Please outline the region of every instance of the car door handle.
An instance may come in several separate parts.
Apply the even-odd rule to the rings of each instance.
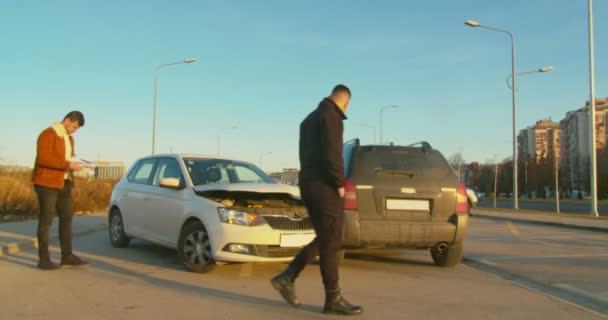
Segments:
[[[146,201],[150,200],[153,198],[146,196],[142,198],[144,199],[142,200]]]

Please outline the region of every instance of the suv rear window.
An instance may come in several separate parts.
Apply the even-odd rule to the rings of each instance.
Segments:
[[[432,176],[443,177],[451,173],[448,163],[439,151],[433,150],[423,151],[422,148],[410,147],[386,146],[362,146],[357,149],[353,158],[353,174],[358,176],[383,175],[413,174],[417,176]]]

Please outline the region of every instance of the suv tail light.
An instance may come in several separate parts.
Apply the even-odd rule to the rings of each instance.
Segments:
[[[356,210],[357,208],[357,204],[356,185],[351,182],[350,180],[346,179],[344,181],[345,196],[344,194],[344,209],[347,210]]]
[[[468,214],[469,208],[468,200],[467,195],[466,188],[463,183],[459,183],[458,185],[456,197],[456,214]]]

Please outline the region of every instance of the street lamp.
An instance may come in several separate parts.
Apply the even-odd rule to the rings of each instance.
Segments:
[[[271,152],[263,152],[265,153],[261,153],[259,157],[259,165],[260,169],[264,170],[263,169],[262,164],[263,157],[267,155],[271,155],[273,153]]]
[[[594,55],[593,5],[591,0],[588,1],[589,47],[589,58],[590,80],[589,120],[590,152],[591,150],[590,159],[590,185],[591,207],[591,215],[595,217],[599,217],[597,203],[597,165],[596,142],[595,117],[596,112],[595,93]]]
[[[377,143],[376,142],[376,127],[368,124],[360,123],[356,123],[354,124],[361,127],[365,127],[368,128],[373,129],[373,144]]]
[[[153,153],[154,155],[156,146],[155,147],[156,125],[157,102],[157,93],[158,75],[160,68],[163,67],[175,65],[185,63],[192,63],[196,61],[196,59],[194,58],[187,58],[182,61],[171,63],[158,65],[155,70],[154,94],[154,107],[153,112],[152,147],[152,155]]]
[[[233,127],[229,127],[223,128],[218,131],[217,138],[217,155],[219,158],[220,154],[220,136],[222,131],[233,130],[240,128],[237,126],[231,126]]]
[[[465,25],[472,27],[478,27],[487,29],[507,34],[510,38],[511,42],[511,58],[512,62],[511,71],[511,75],[513,83],[512,86],[512,106],[513,120],[512,118],[513,126],[512,132],[513,150],[513,165],[514,169],[513,174],[513,185],[514,205],[514,209],[519,209],[518,198],[518,168],[517,145],[516,116],[516,84],[515,61],[515,46],[513,34],[509,31],[488,26],[482,25],[476,21],[470,20],[465,21]]]
[[[379,144],[382,145],[383,143],[382,127],[383,115],[384,110],[391,108],[399,108],[401,107],[394,105],[390,105],[392,106],[385,106],[381,108],[380,109],[379,114],[380,112],[380,127],[379,125],[380,131],[380,139]]]
[[[524,72],[520,72],[516,73],[516,76],[527,75],[527,74],[542,73],[549,72],[554,70],[554,67],[550,66],[544,66],[544,67],[534,70]],[[506,79],[507,87],[508,85],[509,89],[512,89],[512,87],[509,80],[511,79],[511,74],[509,74]]]

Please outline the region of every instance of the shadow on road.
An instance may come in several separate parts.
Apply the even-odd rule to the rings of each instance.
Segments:
[[[178,262],[175,251],[150,244],[143,241],[134,241],[132,247],[121,249],[112,248],[108,251],[109,244],[96,243],[97,249],[93,248],[89,245],[80,245],[77,254],[90,262],[91,268],[117,274],[123,277],[130,277],[164,289],[169,289],[206,298],[215,298],[258,306],[264,306],[274,308],[283,313],[287,310],[295,310],[284,302],[277,293],[277,299],[271,299],[203,286],[199,284],[204,282],[205,275],[193,275],[201,277],[199,282],[192,284],[185,283],[166,278],[166,274],[163,278],[154,275],[159,269],[170,270],[176,270],[186,272]],[[1,259],[24,267],[37,269],[37,259],[36,254],[31,252],[27,254],[13,255]],[[233,279],[239,280],[239,274],[235,273],[238,264],[230,268],[218,268],[219,273],[229,273]],[[318,306],[303,304],[299,309],[317,314],[323,310]],[[55,247],[51,249],[54,260],[59,254],[59,249]],[[268,291],[275,291],[271,287],[268,282]],[[280,269],[283,265],[276,265]],[[59,270],[50,272],[63,272]],[[151,271],[150,266],[155,267]],[[216,271],[212,275],[217,276]]]

